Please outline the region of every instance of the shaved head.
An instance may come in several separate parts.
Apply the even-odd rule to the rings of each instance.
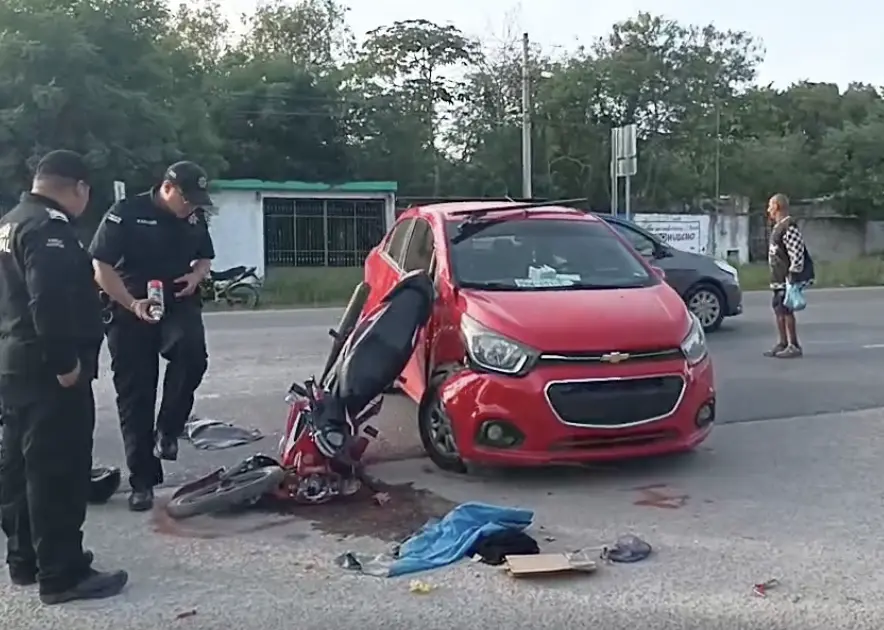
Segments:
[[[788,197],[782,193],[777,193],[770,198],[767,209],[768,216],[773,220],[777,220],[782,217],[788,215],[790,202]]]

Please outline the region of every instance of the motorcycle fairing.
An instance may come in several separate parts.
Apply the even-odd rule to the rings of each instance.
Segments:
[[[382,300],[380,305],[359,324],[342,352],[343,358],[338,364],[335,376],[335,389],[342,408],[348,418],[354,418],[387,389],[401,373],[414,352],[419,331],[424,327],[429,319],[435,299],[435,289],[432,281],[426,272],[419,270],[407,274],[394,286]]]

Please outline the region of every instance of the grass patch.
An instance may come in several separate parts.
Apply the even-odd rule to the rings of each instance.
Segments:
[[[270,307],[293,306],[329,306],[346,305],[356,286],[363,280],[364,272],[363,267],[319,268],[269,268],[267,272],[261,298],[261,305]]]
[[[855,287],[878,286],[884,285],[884,260],[880,257],[865,257],[860,259],[829,262],[815,262],[816,281],[813,286],[830,288],[839,287]],[[756,290],[769,288],[769,269],[767,263],[753,263],[739,267],[740,275],[740,280],[743,290]]]

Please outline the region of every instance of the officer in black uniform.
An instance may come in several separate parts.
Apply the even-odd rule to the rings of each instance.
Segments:
[[[7,541],[7,561],[12,582],[20,586],[38,582],[41,600],[47,604],[113,596],[121,591],[128,580],[126,572],[101,573],[91,569],[92,553],[82,549],[82,531],[89,492],[95,411],[92,382],[97,376],[97,364],[102,335],[101,311],[90,259],[70,223],[84,212],[89,198],[88,171],[80,155],[69,151],[52,151],[38,163],[31,192],[22,195],[20,203],[0,220],[0,402],[3,414],[3,438],[0,459],[0,514]]]
[[[128,504],[133,511],[148,511],[153,505],[153,488],[164,480],[161,459],[177,460],[178,439],[193,408],[194,395],[207,368],[207,353],[198,286],[210,270],[215,253],[203,209],[213,205],[208,194],[206,172],[193,162],[180,162],[168,167],[161,184],[148,192],[117,203],[107,212],[90,245],[96,280],[113,301],[111,319],[106,329],[131,488]],[[157,321],[151,317],[146,285],[155,279],[164,283],[164,315]],[[160,355],[167,360],[159,415],[154,416]]]

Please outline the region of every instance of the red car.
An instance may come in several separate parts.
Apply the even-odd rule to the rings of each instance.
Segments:
[[[702,327],[657,268],[652,267],[604,222],[589,214],[562,206],[532,206],[486,202],[457,202],[412,208],[405,211],[380,244],[369,255],[364,269],[372,291],[365,308],[371,309],[403,273],[423,268],[434,277],[438,296],[434,312],[398,385],[419,405],[419,429],[424,448],[436,465],[446,470],[465,471],[467,464],[524,466],[611,460],[689,451],[709,436],[715,417],[714,373]]]

